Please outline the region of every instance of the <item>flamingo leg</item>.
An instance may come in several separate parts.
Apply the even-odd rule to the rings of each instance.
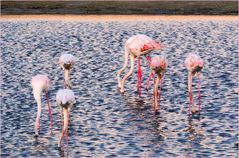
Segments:
[[[154,71],[152,71],[149,76],[147,80],[145,89],[148,90],[149,85],[150,81],[150,80],[153,76],[154,75],[153,72]],[[149,55],[146,55],[146,58],[148,62],[149,68],[151,65],[151,59]]]
[[[160,88],[158,94],[159,98],[158,96],[159,99],[158,110],[160,110],[160,101],[162,89],[162,80],[161,75],[159,80],[160,84]]]
[[[135,56],[131,54],[130,55],[130,59],[131,67],[129,72],[123,77],[120,91],[122,93],[124,93],[125,90],[124,89],[125,82],[128,77],[133,73],[134,69],[134,62]]]
[[[149,84],[151,79],[154,75],[153,71],[152,70],[147,80],[145,88],[148,92],[148,90]]]
[[[201,97],[200,90],[200,75],[198,73],[198,110],[200,114],[200,101]]]
[[[45,92],[46,99],[48,106],[49,115],[50,119],[50,124],[51,134],[52,132],[53,127],[52,116],[52,112],[51,107],[49,102],[49,98],[47,92]]]
[[[141,94],[141,89],[142,77],[142,73],[140,61],[140,55],[138,58],[138,92],[140,96]]]
[[[154,112],[156,115],[156,101],[155,101],[157,97],[155,96],[157,95],[155,91],[156,86],[155,88],[156,83],[155,76],[154,79],[154,84],[153,89],[154,103]]]
[[[151,59],[148,54],[147,56],[146,54],[146,58],[150,67],[151,64]]]
[[[190,107],[191,106],[193,101],[192,94],[192,75],[190,72],[188,75],[188,84],[189,98],[189,103],[190,101],[188,108],[188,110],[189,116],[191,112]]]
[[[36,99],[37,101],[37,106],[38,104],[37,109],[37,117],[35,123],[35,136],[37,137],[39,133],[40,127],[40,123],[41,109],[41,101],[40,96],[38,97],[34,97],[38,99]]]
[[[188,84],[189,98],[190,105],[188,106],[192,106],[192,113],[195,113],[196,111],[194,104],[193,98],[192,87],[192,81],[193,77],[191,73],[189,73],[188,78]],[[190,108],[189,109],[190,111]]]

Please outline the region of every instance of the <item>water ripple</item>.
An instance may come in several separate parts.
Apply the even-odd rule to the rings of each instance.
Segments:
[[[61,128],[58,108],[55,102],[55,95],[58,89],[63,88],[63,73],[57,62],[61,54],[70,53],[77,57],[77,61],[72,71],[72,82],[77,101],[71,113],[69,132],[69,157],[88,157],[99,156],[116,157],[134,156],[147,157],[174,157],[179,156],[202,157],[237,157],[237,141],[238,135],[237,128],[238,95],[233,91],[237,86],[238,69],[237,38],[237,23],[232,21],[175,22],[73,22],[25,21],[23,22],[1,22],[2,79],[1,130],[1,157],[56,157],[63,156],[64,152],[57,149],[56,145]],[[144,91],[140,98],[136,92],[136,71],[126,84],[126,93],[122,96],[117,89],[116,71],[121,67],[124,60],[123,49],[125,41],[131,36],[139,33],[146,34],[158,41],[164,46],[163,50],[153,54],[164,54],[168,59],[169,65],[163,81],[160,116],[153,116],[152,84],[148,92]],[[201,115],[200,120],[196,116],[189,119],[187,115],[188,100],[187,89],[187,72],[184,66],[184,61],[186,53],[196,52],[206,61],[201,78],[202,84]],[[43,106],[40,136],[37,140],[33,137],[34,133],[34,124],[37,107],[32,95],[30,84],[31,77],[39,73],[48,74],[52,82],[50,90],[50,99],[53,110],[53,119],[54,123],[53,136],[49,135],[49,118],[46,103],[43,99]],[[142,64],[144,83],[149,73],[147,62],[143,59]],[[197,80],[193,79],[193,92],[196,97],[197,92],[196,88]]]

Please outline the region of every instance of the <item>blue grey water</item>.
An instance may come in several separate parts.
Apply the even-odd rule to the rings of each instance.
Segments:
[[[1,157],[58,157],[66,155],[70,157],[97,157],[101,156],[112,157],[174,157],[178,156],[203,157],[237,157],[238,143],[238,95],[235,91],[238,79],[237,21],[178,21],[114,22],[44,21],[1,21],[1,74],[2,78],[1,97]],[[117,86],[116,72],[124,63],[124,42],[134,34],[146,34],[162,44],[162,50],[150,53],[167,56],[168,62],[168,68],[163,79],[163,84],[161,100],[161,114],[154,117],[152,90],[152,81],[148,93],[144,89],[141,98],[137,93],[137,67],[126,83],[126,93],[123,95],[119,93]],[[78,59],[72,70],[71,77],[73,85],[73,90],[76,96],[76,103],[70,115],[68,150],[66,142],[63,150],[59,151],[57,147],[58,138],[61,131],[61,123],[57,105],[55,100],[56,92],[63,87],[63,73],[57,62],[60,55],[66,53],[71,53]],[[205,63],[201,76],[201,116],[188,117],[187,112],[188,108],[187,71],[184,65],[184,61],[188,53],[198,53]],[[31,77],[37,74],[47,74],[52,82],[49,92],[51,105],[53,109],[53,135],[50,135],[48,109],[42,94],[43,108],[41,119],[40,135],[39,139],[34,139],[34,123],[36,116],[37,106],[32,94],[30,83]],[[150,70],[144,57],[142,57],[143,81],[144,86]],[[197,79],[193,78],[193,90],[195,102],[197,102]]]

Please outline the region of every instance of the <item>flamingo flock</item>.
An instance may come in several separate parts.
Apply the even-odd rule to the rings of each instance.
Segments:
[[[64,72],[64,89],[61,89],[57,92],[56,97],[56,101],[60,108],[60,113],[62,125],[62,133],[59,140],[58,147],[61,147],[62,143],[62,140],[64,140],[64,134],[66,137],[66,141],[68,141],[68,122],[69,118],[70,110],[75,102],[75,96],[73,91],[71,90],[72,86],[70,80],[70,71],[73,66],[75,63],[75,58],[73,55],[69,54],[63,54],[59,59],[59,63]],[[46,100],[48,105],[51,127],[51,131],[53,126],[52,119],[52,113],[51,108],[48,97],[48,92],[50,85],[50,81],[47,75],[37,75],[33,77],[32,76],[31,83],[34,97],[37,103],[38,108],[37,112],[37,116],[35,124],[35,134],[36,138],[39,135],[40,125],[41,105],[42,107],[41,100],[41,93],[45,91]],[[62,115],[63,113],[63,117],[62,119]]]
[[[131,76],[134,70],[134,62],[137,57],[138,69],[138,85],[137,89],[140,96],[141,95],[142,83],[141,57],[145,57],[151,70],[151,71],[147,80],[145,89],[148,90],[150,79],[154,78],[153,94],[154,106],[154,111],[157,115],[160,111],[160,99],[162,91],[162,80],[166,71],[168,64],[167,59],[163,56],[154,56],[151,61],[149,54],[154,50],[160,50],[161,46],[158,42],[145,35],[140,34],[131,37],[126,41],[125,46],[125,59],[123,67],[117,72],[118,87],[120,92],[123,93],[125,92],[125,83],[127,79]],[[70,113],[70,111],[75,103],[76,102],[74,93],[71,89],[72,85],[70,81],[70,72],[73,67],[75,63],[76,59],[73,55],[69,54],[63,54],[59,59],[59,66],[63,69],[64,73],[64,88],[57,91],[56,98],[56,102],[59,107],[62,125],[62,132],[59,139],[58,144],[60,148],[64,141],[64,136],[68,143],[68,128]],[[47,102],[50,120],[50,125],[51,131],[53,126],[52,119],[52,112],[50,104],[48,97],[48,91],[50,87],[51,83],[47,75],[37,75],[31,78],[31,83],[33,91],[33,95],[36,101],[37,105],[37,115],[35,123],[35,136],[39,136],[41,111],[42,109],[41,94],[45,92],[46,102]],[[188,79],[189,105],[189,115],[191,111],[190,106],[192,106],[192,114],[196,113],[192,92],[192,80],[193,76],[197,76],[198,80],[198,112],[200,112],[200,73],[203,67],[203,61],[198,55],[194,54],[189,54],[185,61],[185,65],[188,71]],[[130,57],[130,69],[128,73],[122,78],[120,76],[122,72],[126,69],[128,62],[129,55]]]

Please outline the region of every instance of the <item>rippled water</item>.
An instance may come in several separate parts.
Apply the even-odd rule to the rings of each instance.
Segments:
[[[196,157],[237,157],[238,146],[237,141],[237,129],[238,97],[234,90],[237,86],[238,69],[237,38],[237,21],[175,21],[168,22],[164,21],[132,22],[78,22],[30,21],[6,22],[1,22],[2,81],[1,128],[1,157],[27,157],[31,156],[38,157],[48,156],[56,157],[63,156],[64,151],[65,155],[67,150],[60,152],[57,148],[58,137],[61,131],[60,117],[55,100],[56,91],[63,88],[63,73],[57,62],[61,54],[70,53],[77,57],[77,61],[72,71],[73,90],[77,101],[70,115],[68,154],[70,157],[103,156],[113,157],[117,156],[122,157],[130,156],[161,157],[189,156]],[[163,80],[163,86],[161,100],[161,112],[159,116],[154,116],[152,90],[152,84],[148,93],[144,90],[140,98],[137,93],[137,75],[136,71],[126,84],[126,93],[122,96],[117,89],[116,71],[123,65],[124,57],[123,47],[126,40],[131,36],[139,33],[145,34],[162,43],[164,50],[153,54],[164,54],[170,63]],[[186,53],[197,52],[203,59],[205,63],[201,78],[201,91],[202,95],[201,104],[201,117],[195,116],[189,119],[187,115],[188,100],[187,87],[187,71],[184,66]],[[50,135],[48,111],[45,100],[43,102],[40,136],[38,140],[34,138],[34,123],[36,116],[37,107],[31,91],[30,82],[31,77],[37,74],[48,74],[52,82],[50,89],[50,99],[53,111],[54,134]],[[145,58],[143,63],[144,86],[149,72]],[[194,78],[193,87],[195,100],[197,95],[197,80]]]

